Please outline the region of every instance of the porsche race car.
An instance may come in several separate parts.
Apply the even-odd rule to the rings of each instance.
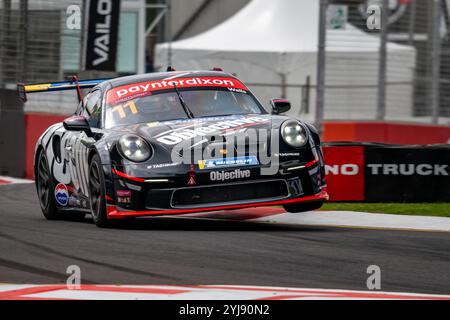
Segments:
[[[174,215],[252,207],[281,205],[289,212],[300,212],[318,209],[327,198],[324,165],[319,134],[313,126],[298,119],[284,115],[290,108],[290,103],[283,99],[271,100],[271,113],[267,112],[247,87],[238,78],[222,71],[197,71],[187,72],[170,71],[158,73],[94,80],[79,80],[75,77],[69,81],[44,84],[18,84],[19,95],[25,102],[28,93],[76,90],[80,101],[74,115],[48,128],[37,141],[34,160],[37,193],[43,214],[48,219],[81,218],[90,213],[96,226],[106,227],[112,220],[145,216]],[[84,98],[82,89],[91,89]]]

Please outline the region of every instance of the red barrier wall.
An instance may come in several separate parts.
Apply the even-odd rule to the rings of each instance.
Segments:
[[[36,142],[44,131],[51,125],[60,122],[68,116],[39,113],[26,113],[24,121],[25,121],[25,128],[26,132],[25,139],[25,152],[26,156],[25,169],[26,178],[34,178],[33,161],[34,151]]]
[[[449,143],[450,139],[450,126],[415,124],[396,123],[384,122],[362,122],[328,121],[324,123],[323,142],[341,141],[362,142],[374,142],[396,144],[442,144]]]
[[[324,158],[326,165],[325,169],[327,174],[326,178],[327,184],[327,190],[330,196],[330,201],[363,201],[365,197],[364,188],[364,147],[360,146],[343,146],[335,147],[331,146],[323,148]]]

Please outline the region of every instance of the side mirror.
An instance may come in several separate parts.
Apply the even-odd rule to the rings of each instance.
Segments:
[[[288,100],[282,99],[273,99],[270,101],[272,108],[272,114],[278,115],[279,114],[284,113],[290,110],[291,108],[291,104]]]
[[[83,131],[87,134],[86,135],[90,137],[93,136],[90,126],[87,120],[84,116],[73,116],[64,120],[63,123],[64,128],[69,131]]]

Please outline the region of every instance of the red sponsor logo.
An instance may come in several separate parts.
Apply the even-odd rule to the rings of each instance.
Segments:
[[[131,191],[129,190],[117,190],[116,195],[119,197],[131,197]]]
[[[330,196],[330,201],[362,201],[365,199],[364,180],[364,147],[356,146],[343,146],[335,147],[332,146],[323,148],[324,154],[324,158],[326,165],[325,169],[327,174],[326,178],[327,184],[327,190]]]
[[[173,89],[176,87],[180,89],[184,88],[201,87],[218,87],[234,89],[247,90],[246,86],[236,79],[224,77],[191,77],[187,78],[181,78],[157,80],[145,82],[136,83],[115,88],[108,91],[107,98],[107,104],[113,104],[122,103],[128,100],[144,96],[151,95],[153,91]]]

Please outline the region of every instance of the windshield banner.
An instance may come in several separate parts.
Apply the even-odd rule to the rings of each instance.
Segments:
[[[164,79],[151,81],[131,84],[114,88],[108,91],[107,98],[107,104],[112,105],[125,102],[126,101],[144,96],[151,95],[153,91],[166,90],[178,88],[179,89],[201,87],[218,87],[239,90],[248,90],[245,85],[238,80],[233,78],[223,77],[190,77],[188,78]]]

